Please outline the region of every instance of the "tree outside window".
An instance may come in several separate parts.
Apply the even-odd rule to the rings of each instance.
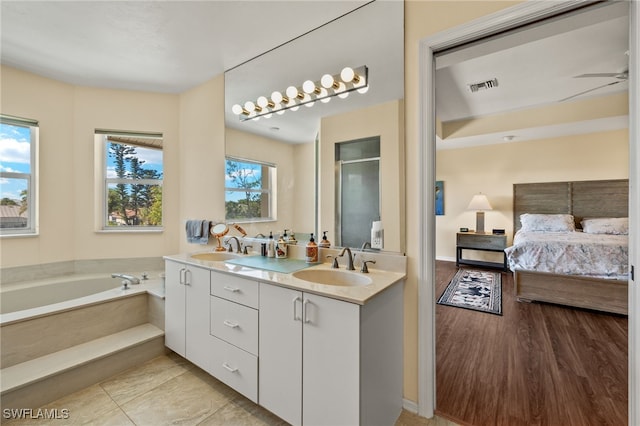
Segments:
[[[225,197],[226,219],[231,220],[253,221],[262,220],[271,220],[275,218],[272,184],[275,180],[276,169],[274,165],[227,157],[225,171]]]

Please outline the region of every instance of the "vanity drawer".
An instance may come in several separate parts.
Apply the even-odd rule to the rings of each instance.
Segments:
[[[257,357],[218,338],[212,337],[212,359],[211,372],[215,377],[251,400],[257,403],[258,393],[258,359]]]
[[[211,272],[211,295],[216,296],[257,309],[258,307],[258,282],[221,273]]]
[[[210,296],[210,330],[211,334],[253,354],[258,355],[258,310],[213,296]]]

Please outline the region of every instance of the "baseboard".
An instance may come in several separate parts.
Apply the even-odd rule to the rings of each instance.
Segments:
[[[456,260],[456,258],[454,257],[440,256],[436,256],[435,260],[442,261],[455,262]]]
[[[404,399],[403,400],[403,409],[404,409],[414,414],[418,414],[418,406],[416,402],[410,400]]]

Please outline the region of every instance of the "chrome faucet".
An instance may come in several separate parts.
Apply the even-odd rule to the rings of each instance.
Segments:
[[[232,246],[231,243],[232,240],[235,240],[237,245],[237,252],[240,253],[241,253],[241,244],[237,237],[233,236],[232,236],[230,237],[229,237],[226,243],[226,244],[229,248],[228,247],[228,252],[233,252]]]
[[[342,257],[346,251],[348,253],[348,257],[347,270],[355,270],[355,268],[353,262],[353,256],[351,251],[349,247],[344,247],[340,254],[339,253],[338,257]]]
[[[116,273],[111,274],[112,278],[121,278],[123,281],[123,286],[125,281],[126,282],[132,284],[140,284],[140,279],[134,276],[131,275]]]

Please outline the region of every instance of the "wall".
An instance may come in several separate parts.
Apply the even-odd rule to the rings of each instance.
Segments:
[[[321,138],[319,159],[320,163],[319,172],[320,230],[328,230],[331,242],[336,238],[330,235],[335,233],[335,144],[347,141],[373,136],[380,136],[380,211],[385,233],[384,249],[389,251],[404,252],[404,193],[403,189],[404,161],[403,101],[394,101],[331,117],[323,118],[321,122]]]
[[[95,221],[97,214],[94,153],[95,147],[93,133],[96,128],[151,131],[162,132],[165,138],[165,177],[178,174],[178,96],[115,90],[107,90],[73,86],[8,67],[1,66],[2,113],[39,120],[40,126],[39,165],[39,235],[26,237],[5,237],[1,239],[1,266],[6,267],[48,263],[79,259],[89,259],[158,256],[177,250],[176,239],[178,232],[175,226],[178,208],[178,195],[175,186],[168,181],[164,189],[164,231],[160,233],[109,234],[98,231]]]
[[[455,260],[455,234],[460,227],[475,228],[475,212],[465,210],[473,195],[482,192],[487,196],[494,210],[485,213],[485,231],[495,228],[505,228],[510,242],[513,234],[513,184],[517,183],[579,180],[620,179],[628,178],[628,160],[629,154],[628,133],[627,129],[615,131],[571,136],[550,139],[496,144],[472,148],[439,150],[436,155],[436,179],[445,182],[445,215],[436,217],[436,255],[438,259]]]
[[[315,170],[316,147],[314,142],[294,145],[294,174],[295,184],[293,190],[294,197],[293,208],[293,228],[296,233],[297,237],[300,241],[305,241],[307,234],[314,231],[316,227],[316,192],[315,187],[316,183]]]
[[[520,2],[494,1],[405,1],[405,82],[406,176],[406,250],[408,258],[408,274],[404,294],[405,308],[404,331],[404,398],[414,402],[418,400],[418,300],[419,236],[420,238],[418,193],[419,177],[419,150],[418,141],[420,92],[418,74],[419,63],[418,58],[418,46],[420,40],[445,30],[512,6]]]

